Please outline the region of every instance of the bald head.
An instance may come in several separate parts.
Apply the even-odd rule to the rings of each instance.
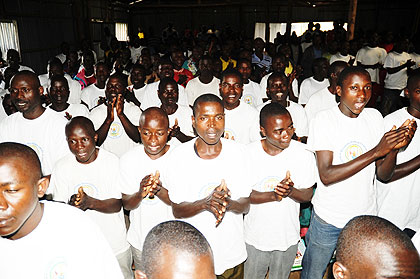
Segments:
[[[143,112],[140,118],[140,124],[139,122],[140,128],[143,127],[146,122],[147,121],[159,119],[160,121],[164,121],[164,126],[168,128],[169,128],[169,120],[167,115],[165,111],[160,108],[156,107],[150,107]]]
[[[81,116],[76,116],[78,117],[74,117],[66,124],[65,131],[67,138],[71,132],[72,132],[74,128],[79,127],[83,129],[87,134],[93,137],[95,136],[95,129],[93,124],[91,120],[85,117]]]
[[[33,149],[25,145],[19,143],[11,142],[0,143],[0,161],[4,162],[4,160],[19,160],[21,166],[26,169],[27,172],[33,174],[33,178],[36,180],[40,179],[42,175],[41,168],[41,164],[37,154]]]
[[[410,238],[392,223],[382,218],[375,216],[359,216],[354,218],[344,227],[339,236],[336,249],[336,257],[337,261],[334,266],[334,276],[338,278],[380,278],[375,276],[371,277],[370,274],[388,274],[384,277],[412,278],[419,278],[420,274],[420,260],[419,255]],[[413,277],[409,274],[417,275]]]

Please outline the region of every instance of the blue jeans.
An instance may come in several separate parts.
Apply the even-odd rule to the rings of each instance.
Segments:
[[[323,276],[334,252],[339,234],[341,229],[327,223],[313,212],[309,229],[306,235],[307,246],[302,263],[302,268],[301,279],[321,279]]]

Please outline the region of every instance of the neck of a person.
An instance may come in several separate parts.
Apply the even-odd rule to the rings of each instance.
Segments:
[[[139,83],[133,84],[133,88],[136,89],[140,89],[144,87],[145,85],[144,81],[143,83]]]
[[[34,108],[33,109],[29,111],[23,112],[23,116],[25,119],[29,119],[31,120],[35,119],[39,117],[44,113],[45,109],[40,103],[39,105]]]
[[[205,83],[203,84],[208,84],[213,80],[213,76],[210,72],[209,74],[200,74],[199,78],[200,82]]]
[[[284,149],[279,148],[272,145],[268,143],[266,139],[262,139],[261,142],[263,149],[267,154],[271,156],[275,156],[281,153]]]
[[[420,119],[420,107],[417,106],[417,107],[411,104],[410,104],[407,109],[408,113],[414,117],[418,119]]]
[[[313,77],[316,81],[320,82],[324,81],[324,77],[316,74],[315,73]]]
[[[105,81],[102,81],[96,80],[96,84],[95,82],[96,87],[100,89],[104,89],[106,84]]]
[[[50,108],[58,112],[61,112],[65,110],[69,107],[70,104],[66,102],[64,103],[51,103]]]
[[[91,68],[85,68],[85,76],[90,76],[94,74],[94,68],[93,67]]]
[[[219,140],[216,144],[208,144],[203,140],[202,140],[199,136],[195,142],[195,150],[198,156],[203,159],[213,159],[217,157],[221,152],[222,148],[222,143],[220,139]]]
[[[238,101],[232,104],[230,103],[226,103],[228,102],[223,101],[224,108],[228,110],[232,110],[236,108],[240,105],[240,100],[238,100]]]
[[[330,85],[328,86],[328,90],[331,94],[336,95],[336,88],[337,84],[335,80],[333,80],[329,79]]]
[[[176,112],[178,108],[178,104],[174,103],[172,104],[168,104],[162,103],[161,105],[161,109],[162,109],[168,114],[166,115],[171,115],[175,113]]]

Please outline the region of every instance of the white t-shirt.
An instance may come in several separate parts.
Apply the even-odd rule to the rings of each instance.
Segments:
[[[308,136],[309,131],[308,130],[308,122],[305,110],[301,105],[291,101],[289,101],[289,106],[286,107],[291,116],[296,135],[300,137],[307,136]],[[272,100],[270,100],[257,107],[259,112],[261,111],[264,106],[270,104]]]
[[[147,84],[145,84],[142,88],[136,89],[133,88],[133,85],[130,85],[129,88],[132,89],[137,100],[142,104],[144,101],[145,92],[147,87]]]
[[[160,158],[153,160],[145,153],[143,144],[135,147],[123,155],[120,160],[120,180],[122,193],[129,195],[139,192],[141,179],[150,174],[154,174],[158,169],[161,174],[160,179],[163,187],[166,187],[164,179],[162,175],[163,171],[167,168],[167,159],[173,146]],[[137,208],[130,211],[130,226],[127,235],[127,239],[130,244],[138,250],[142,250],[144,240],[147,234],[153,227],[162,222],[174,219],[171,207],[167,205],[157,197],[151,199],[148,197],[142,200]]]
[[[160,107],[161,103],[160,98],[159,100],[158,93],[159,85],[160,81],[159,81],[152,83],[147,85],[147,86],[144,93],[144,101],[145,102],[141,103],[141,108],[143,111],[150,107]],[[178,104],[188,106],[188,99],[183,86],[179,85],[178,86],[179,96],[178,100]]]
[[[114,120],[111,125],[109,129],[107,137],[101,147],[115,154],[120,157],[126,152],[137,145],[127,134],[117,114],[116,109],[114,109]],[[107,107],[104,103],[92,110],[90,114],[90,118],[94,124],[95,130],[98,130],[104,122],[107,116]],[[136,106],[130,103],[124,102],[124,113],[133,125],[138,126],[141,114],[141,110]]]
[[[414,52],[413,52],[409,54],[411,58],[412,61],[415,62],[415,65],[412,66],[412,69],[415,69],[420,68],[420,54],[418,54]]]
[[[366,108],[361,112],[357,118],[351,118],[344,115],[337,106],[330,109],[319,112],[311,122],[308,140],[308,147],[313,151],[318,151],[325,150],[333,152],[333,165],[337,165],[346,163],[369,151],[377,145],[383,135],[383,119],[381,115],[377,110],[370,108]],[[335,226],[341,228],[353,217],[361,215],[376,215],[377,211],[376,206],[375,175],[375,163],[373,162],[356,174],[342,181],[326,186],[318,179],[316,192],[312,200],[316,214],[326,222]]]
[[[332,94],[329,90],[328,87],[327,87],[318,91],[311,96],[308,101],[304,109],[305,109],[306,115],[308,120],[308,124],[312,119],[314,119],[317,113],[323,110],[325,110],[333,107],[338,105],[336,101],[336,95]]]
[[[305,145],[296,141],[292,140],[290,146],[274,157],[265,152],[260,141],[257,141],[247,145],[246,154],[253,163],[250,175],[254,190],[261,192],[266,192],[273,191],[277,184],[285,178],[287,171],[290,171],[292,181],[294,182],[294,188],[299,189],[309,188],[315,184],[317,174],[314,154],[305,149]],[[300,229],[299,216],[300,204],[290,198],[286,198],[278,202],[271,202],[260,204],[251,204],[249,213],[245,215],[244,228],[245,242],[262,251],[271,251],[276,250],[285,251],[291,246],[296,244],[300,239]]]
[[[420,170],[417,170],[409,175],[393,182],[385,183],[377,182],[378,196],[378,215],[392,222],[401,229],[409,228],[416,231],[420,231]],[[401,164],[409,161],[420,154],[420,134],[416,132],[412,140],[408,146],[399,150],[397,157],[397,164]],[[384,123],[385,132],[391,130],[392,126],[400,127],[406,119],[415,119],[420,125],[420,119],[414,117],[407,112],[407,108],[403,108],[388,115],[384,119]]]
[[[99,98],[101,97],[105,97],[105,88],[103,89],[98,88],[95,84],[91,84],[82,90],[81,99],[84,103],[88,105],[89,110],[93,109],[94,107],[98,105]]]
[[[324,80],[320,82],[316,80],[312,77],[306,78],[302,83],[300,89],[299,97],[298,102],[300,104],[306,104],[314,93],[320,90],[329,86],[329,81],[328,79],[324,79]]]
[[[181,145],[172,151],[168,160],[168,169],[164,172],[164,176],[171,201],[178,204],[184,202],[193,202],[207,197],[216,187],[220,185],[222,179],[224,179],[228,188],[231,192],[231,198],[236,200],[242,197],[249,197],[251,190],[250,182],[248,178],[249,168],[245,154],[244,146],[233,141],[222,139],[222,151],[216,158],[207,160],[201,158],[195,153],[194,149],[195,139]],[[218,276],[226,270],[244,262],[247,256],[243,234],[243,218],[242,214],[235,214],[229,211],[225,215],[218,227],[215,226],[216,219],[213,214],[207,211],[203,211],[197,215],[183,220],[195,226],[207,239],[212,249],[215,262],[215,272]]]
[[[68,102],[71,104],[80,104],[81,98],[81,88],[80,83],[72,79],[70,75],[66,74],[63,75],[66,79],[68,83],[70,92]],[[48,74],[38,75],[40,82],[44,89],[44,94],[47,94],[48,90],[49,90],[51,85],[51,81]]]
[[[73,194],[78,194],[78,187],[83,187],[84,192],[91,197],[96,199],[103,200],[114,198],[115,199],[121,199],[121,194],[119,182],[119,160],[117,156],[103,149],[99,149],[98,157],[92,163],[84,164],[78,162],[73,154],[69,154],[58,161],[54,168],[52,173],[50,186],[54,201],[68,202]],[[86,210],[86,214],[99,226],[111,247],[115,255],[117,255],[125,251],[129,248],[126,238],[126,231],[123,211],[122,209],[117,213],[104,213],[93,210]]]
[[[192,118],[193,113],[192,109],[188,106],[186,106],[178,105],[178,108],[174,114],[170,115],[168,115],[169,121],[169,126],[172,127],[175,123],[175,119],[179,120],[178,121],[178,125],[180,128],[181,132],[188,136],[190,136],[194,137],[194,130],[192,126]]]
[[[207,93],[210,93],[215,95],[220,96],[219,91],[220,80],[214,76],[211,82],[207,84],[202,83],[199,79],[199,77],[196,77],[189,81],[186,86],[185,91],[186,94],[188,98],[189,105],[191,105],[192,106],[196,98]]]
[[[359,62],[364,65],[373,65],[378,63],[382,65],[384,64],[385,58],[387,55],[387,53],[385,49],[378,47],[374,47],[374,48],[367,46],[365,46],[357,52],[356,57],[356,61]],[[373,69],[369,68],[365,69],[367,70],[371,77],[371,81],[374,82],[379,83],[379,68]]]
[[[80,104],[69,104],[69,107],[65,110],[60,112],[54,111],[58,114],[63,117],[67,120],[66,115],[66,111],[71,117],[82,116],[89,118],[89,112],[88,108],[84,105]]]
[[[142,46],[137,47],[139,48],[132,47],[130,48],[131,56],[132,63],[135,64],[137,63],[141,55],[142,48],[143,49],[145,48]]]
[[[396,89],[401,90],[405,88],[407,84],[407,68],[403,68],[403,69],[393,74],[387,73],[384,83],[385,83],[385,88],[390,89]],[[384,68],[391,68],[398,67],[404,64],[411,59],[410,55],[405,52],[399,53],[392,51],[386,56],[384,64]]]
[[[336,61],[343,61],[348,63],[351,59],[355,59],[355,57],[349,54],[348,54],[345,56],[343,56],[340,52],[336,52],[338,53],[334,54],[331,56],[329,61],[330,65]]]
[[[269,76],[273,73],[271,73],[266,75],[261,79],[260,83],[261,97],[264,98],[268,98],[267,91],[268,80]],[[297,97],[299,96],[299,88],[297,79],[294,79],[292,82],[292,88],[294,96]]]
[[[420,253],[420,232],[417,232],[413,237],[412,239],[411,239],[418,252]]]
[[[255,107],[259,106],[263,103],[261,95],[261,90],[259,84],[254,82],[250,80],[248,83],[243,85],[243,93],[241,99],[244,102]]]
[[[229,139],[233,139],[243,144],[247,144],[261,138],[260,134],[259,121],[259,114],[257,110],[252,106],[245,103],[241,101],[239,106],[232,110],[224,109],[225,115],[225,134]]]
[[[64,156],[70,153],[65,136],[65,125],[67,124],[67,120],[59,115],[54,111],[48,108],[46,108],[43,114],[37,118],[32,120],[24,118],[22,113],[18,112],[6,117],[0,124],[0,142],[15,142],[27,145],[33,149],[37,154],[41,162],[43,175],[47,175],[51,174],[52,169],[56,162]]]
[[[112,279],[123,278],[119,265],[101,231],[83,211],[64,204],[53,202],[43,202],[44,208],[42,219],[36,228],[25,237],[15,240],[11,240],[0,237],[0,250],[4,252],[0,256],[1,277],[17,279],[30,278],[55,278],[78,279],[107,278]]]

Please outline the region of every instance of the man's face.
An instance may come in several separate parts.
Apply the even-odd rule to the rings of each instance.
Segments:
[[[109,79],[106,85],[105,93],[107,100],[111,101],[112,100],[118,96],[118,95],[123,94],[125,89],[123,84],[119,78],[115,77]]]
[[[146,77],[144,70],[137,68],[133,68],[133,69],[131,72],[131,81],[135,87],[140,86],[143,84],[144,84]]]
[[[327,78],[328,74],[328,69],[329,65],[327,61],[322,61],[315,65],[314,66],[314,75],[321,76],[319,77]]]
[[[85,68],[92,68],[94,64],[94,59],[92,55],[85,55],[83,58],[83,64]]]
[[[369,100],[370,100],[372,92],[372,84],[369,75],[364,73],[356,73],[348,76],[343,82],[343,86],[337,86],[337,93],[340,97],[340,102],[339,107],[342,113],[347,116],[352,118],[356,118],[363,110]]]
[[[40,217],[33,213],[38,203],[38,185],[40,178],[35,175],[32,167],[20,157],[12,157],[6,158],[2,157],[0,160],[0,237],[9,237],[12,239],[17,239],[27,235],[33,230],[34,225],[38,224],[36,220]]]
[[[165,152],[165,148],[168,138],[169,132],[168,123],[166,119],[161,115],[157,113],[152,112],[144,118],[140,124],[139,129],[140,134],[142,143],[145,151],[148,155],[152,157],[154,156],[158,157],[162,156]]]
[[[162,104],[169,105],[175,104],[178,102],[178,98],[179,94],[178,93],[178,88],[177,84],[171,83],[167,83],[163,91],[159,90],[158,92],[158,96],[162,103]]]
[[[177,51],[173,53],[172,52],[171,59],[176,66],[181,67],[183,64],[185,60],[185,58],[182,52],[181,51]]]
[[[51,85],[49,92],[49,95],[52,103],[63,104],[61,103],[66,103],[69,97],[69,89],[67,85],[66,85],[61,81],[54,81]]]
[[[242,62],[238,67],[238,71],[241,73],[242,77],[244,80],[248,80],[250,78],[251,74],[251,64],[249,63]]]
[[[208,254],[197,256],[185,251],[176,251],[172,248],[164,250],[160,263],[156,268],[153,274],[148,275],[148,279],[193,279],[197,278],[204,279],[215,279],[214,266],[212,257]]]
[[[71,152],[76,158],[77,162],[84,164],[88,164],[92,162],[97,158],[96,147],[96,135],[92,132],[91,134],[86,131],[86,128],[81,125],[74,125],[70,129],[66,129],[66,137],[69,148]]]
[[[174,74],[173,66],[170,64],[163,64],[159,66],[159,76],[161,79],[166,78],[173,78]]]
[[[9,65],[13,67],[19,65],[20,60],[19,58],[19,54],[17,52],[13,51],[9,52],[8,51],[7,57],[7,61]]]
[[[203,102],[199,103],[196,109],[195,116],[192,116],[193,127],[198,135],[205,143],[209,145],[213,145],[218,143],[223,133],[224,133],[225,121],[224,109],[222,105],[216,102]]]
[[[286,65],[284,59],[283,59],[280,57],[275,57],[277,58],[273,59],[272,64],[273,71],[277,73],[283,73],[285,69]]]
[[[151,57],[147,55],[143,55],[143,53],[140,57],[139,63],[145,67],[145,69],[147,69],[151,68],[152,64]]]
[[[199,61],[199,70],[201,74],[206,73],[211,73],[212,71],[212,61],[208,59],[204,59]]]
[[[234,75],[228,75],[223,78],[223,79],[219,87],[220,94],[223,100],[226,104],[232,105],[239,104],[243,91],[243,83],[242,85],[240,79],[238,76]]]
[[[17,76],[12,79],[11,85],[9,89],[11,95],[11,99],[17,110],[23,113],[32,111],[36,108],[41,105],[40,95],[41,96],[43,92],[42,87],[37,87],[35,81],[31,78],[27,76]]]
[[[287,79],[285,78],[277,77],[268,81],[267,91],[268,95],[274,103],[275,102],[282,102],[287,99],[288,93],[288,88]]]
[[[49,77],[50,79],[55,76],[61,75],[65,75],[64,74],[63,68],[57,65],[53,65],[49,67]]]
[[[261,132],[266,138],[266,143],[270,146],[282,150],[286,149],[289,145],[295,130],[293,126],[293,123],[289,114],[283,115],[276,115],[268,117],[265,122],[265,127],[261,127]]]
[[[101,82],[105,82],[108,78],[110,74],[110,72],[107,66],[105,65],[99,65],[96,67],[96,71],[95,76],[97,80],[97,81]]]

